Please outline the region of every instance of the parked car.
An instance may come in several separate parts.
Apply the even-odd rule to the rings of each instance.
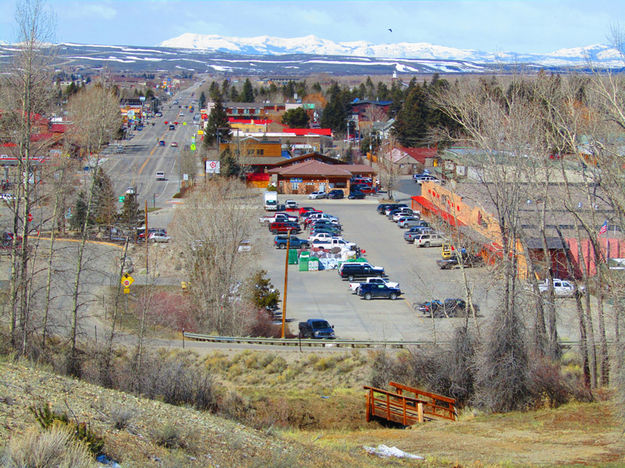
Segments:
[[[280,221],[274,222],[269,224],[269,231],[273,234],[285,234],[289,232],[297,234],[301,231],[299,224],[292,222],[286,221]]]
[[[414,181],[417,182],[415,183],[421,184],[424,182],[430,182],[428,181],[440,183],[440,180],[437,178],[433,176],[429,175],[425,175]]]
[[[357,278],[364,278],[378,276],[376,277],[381,277],[385,276],[384,268],[370,265],[369,263],[361,262],[345,262],[339,267],[338,272],[339,276],[343,279],[347,279],[351,282]]]
[[[403,208],[398,212],[394,213],[390,219],[394,222],[398,222],[399,219],[407,216],[416,217],[414,211],[411,209],[407,208]]]
[[[389,207],[390,208],[394,209],[399,207],[399,203],[381,203],[383,204],[379,204],[376,208],[377,212],[382,215],[386,215],[386,211]],[[407,205],[403,204],[401,205],[405,206]]]
[[[400,288],[391,287],[385,284],[364,283],[359,287],[358,295],[366,300],[369,300],[373,298],[387,298],[392,300],[396,299],[402,294]]]
[[[295,236],[290,236],[290,240],[286,235],[276,235],[274,238],[274,246],[278,249],[286,249],[288,241],[290,248],[297,249],[305,248],[309,248],[310,244],[308,240],[299,238]]]
[[[390,287],[399,289],[399,283],[391,281],[385,278],[377,277],[368,277],[361,281],[352,282],[348,285],[352,293],[357,294],[362,283],[363,284],[384,284]]]
[[[148,241],[154,242],[157,243],[165,243],[169,242],[170,238],[168,235],[162,232],[154,232],[150,234],[149,233]]]
[[[554,278],[553,283],[554,295],[558,297],[574,297],[576,293],[584,293],[584,288],[582,287],[578,288],[576,284],[572,282],[565,280]],[[545,279],[542,283],[539,284],[539,291],[542,293],[547,293],[549,290],[549,279]]]
[[[366,195],[361,191],[353,191],[348,195],[348,199],[364,199]]]
[[[178,143],[176,141],[172,141],[174,142],[171,142],[170,146],[173,147],[178,147]]]
[[[403,227],[407,229],[409,229],[417,227],[430,227],[429,223],[423,220],[419,219],[414,219],[416,220],[411,220],[404,223]]]
[[[327,198],[332,199],[343,199],[344,197],[344,191],[340,189],[334,189],[327,193]]]
[[[313,220],[309,225],[310,227],[331,226],[341,229],[342,227],[340,223],[337,219],[316,219],[318,220]]]
[[[388,217],[388,216],[391,211],[403,208],[408,208],[406,204],[391,204],[386,207],[384,211],[384,215]]]
[[[317,191],[310,193],[308,196],[309,199],[322,199],[327,198],[327,195],[325,191]]]
[[[333,219],[338,221],[338,218],[334,216],[330,215],[326,213],[319,212],[317,213],[313,213],[307,216],[304,222],[308,225],[317,220],[324,219],[332,220]]]
[[[299,210],[299,214],[300,216],[304,216],[304,215],[308,216],[313,213],[322,213],[322,211],[320,210],[318,210],[312,207],[307,207],[309,206],[305,207],[300,207]]]
[[[471,311],[470,307],[463,299],[457,298],[448,298],[443,301],[437,300],[421,303],[417,308],[426,315],[436,318],[455,317],[460,317],[464,316]],[[479,307],[477,304],[473,304],[476,314],[479,312]]]
[[[396,221],[399,217],[409,215],[413,215],[413,211],[409,208],[405,207],[401,207],[390,211],[387,215],[388,220]]]
[[[434,232],[425,233],[421,234],[414,239],[414,244],[418,247],[439,247],[443,245],[444,239],[439,233]]]
[[[314,242],[315,240],[324,239],[342,239],[342,237],[340,236],[333,235],[332,233],[324,232],[320,232],[315,234],[311,234],[308,239],[309,242]]]
[[[312,241],[312,246],[316,248],[329,249],[336,247],[349,250],[356,250],[357,246],[355,243],[346,241],[344,239],[334,238],[329,238],[320,239],[318,238]]]
[[[296,201],[289,199],[287,199],[284,203],[286,209],[293,210],[298,209],[298,204]]]
[[[402,228],[406,228],[406,223],[412,221],[417,221],[420,219],[416,217],[408,215],[409,216],[402,216],[397,220],[397,224],[399,228],[404,229]]]
[[[440,269],[454,269],[463,267],[468,268],[475,267],[479,267],[484,265],[484,261],[482,257],[478,255],[464,254],[460,256],[456,255],[450,258],[437,260],[437,264]]]
[[[299,322],[299,336],[302,338],[310,338],[319,339],[326,338],[331,339],[335,338],[334,327],[325,320],[321,319],[309,319],[304,322]]]

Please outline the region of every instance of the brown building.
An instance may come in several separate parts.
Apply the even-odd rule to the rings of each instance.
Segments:
[[[342,189],[347,196],[350,192],[351,180],[352,176],[362,176],[375,178],[376,172],[370,166],[355,164],[344,164],[330,157],[315,153],[305,155],[280,162],[268,171],[276,185],[279,193],[288,194],[307,194],[317,191],[328,191],[334,189]]]

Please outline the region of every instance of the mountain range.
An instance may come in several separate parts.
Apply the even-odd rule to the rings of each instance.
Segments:
[[[618,50],[601,44],[558,50],[544,54],[523,54],[512,52],[492,52],[469,49],[460,49],[426,43],[416,43],[404,42],[385,44],[374,44],[366,41],[336,42],[311,35],[293,38],[282,38],[269,36],[245,37],[232,37],[186,33],[179,36],[162,42],[158,46],[201,51],[226,52],[235,54],[256,55],[274,55],[297,54],[379,58],[408,59],[448,60],[473,62],[477,64],[532,64],[553,67],[566,67],[585,66],[589,63],[602,68],[622,67],[625,61]]]

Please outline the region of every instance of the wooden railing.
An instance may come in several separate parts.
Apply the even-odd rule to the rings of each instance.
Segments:
[[[375,417],[380,418],[407,426],[435,419],[457,420],[457,410],[455,404],[455,399],[406,386],[395,382],[390,382],[389,386],[394,388],[395,392],[368,386],[363,387],[368,390],[366,405],[366,420],[369,421]]]

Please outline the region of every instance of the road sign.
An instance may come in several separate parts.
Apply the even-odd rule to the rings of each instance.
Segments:
[[[143,102],[146,100],[145,96],[140,96],[139,99],[142,103]]]
[[[134,280],[128,273],[126,273],[122,276],[121,283],[124,287],[125,288],[129,288],[131,284],[135,281]]]
[[[195,143],[192,143],[190,146],[190,150],[193,151],[197,150],[196,149],[196,147]]]
[[[31,213],[28,213],[27,218],[28,222],[31,222],[33,219],[33,217]]]
[[[124,288],[123,292],[124,294],[128,294],[130,293],[130,289],[128,288]]]
[[[203,135],[204,133],[204,131],[202,130],[198,130],[197,133],[199,135]]]
[[[211,160],[206,160],[205,172],[208,173],[212,174],[216,173],[220,173],[220,161]]]
[[[184,181],[188,181],[189,179],[189,175],[185,173],[184,175],[183,173],[183,179]]]
[[[182,125],[185,126],[188,124],[185,122],[183,122]]]
[[[119,202],[122,203],[124,202],[125,198],[125,196],[121,195],[123,196],[119,196]]]

